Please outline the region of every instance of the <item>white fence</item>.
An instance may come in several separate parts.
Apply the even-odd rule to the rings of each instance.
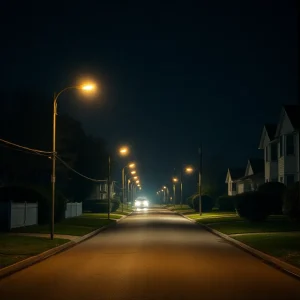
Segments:
[[[65,214],[65,218],[69,218],[79,216],[82,214],[82,202],[78,203],[67,203]]]
[[[38,224],[38,203],[16,203],[12,202],[11,205],[11,213],[10,224],[10,228],[17,228],[19,227],[33,225]]]

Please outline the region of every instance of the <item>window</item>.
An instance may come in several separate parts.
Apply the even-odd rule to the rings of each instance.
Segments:
[[[294,155],[294,135],[292,134],[286,136],[286,155]]]
[[[284,136],[281,136],[280,139],[280,154],[279,152],[280,155],[278,156],[282,157],[284,155],[283,151],[284,147]]]
[[[271,149],[271,161],[276,161],[278,157],[278,152],[277,154],[278,150],[278,144],[276,143],[272,143],[270,149],[271,147],[270,151]]]
[[[269,144],[265,149],[265,156],[266,162],[269,162],[269,147],[270,149]]]
[[[288,174],[290,175],[286,175],[286,185],[288,186],[292,184],[293,182],[294,184],[294,174]]]

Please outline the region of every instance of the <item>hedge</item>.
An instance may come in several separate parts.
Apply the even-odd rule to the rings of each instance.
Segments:
[[[250,221],[254,222],[261,221],[265,220],[269,215],[271,211],[268,201],[263,193],[256,191],[252,191],[254,192],[248,192],[241,194],[236,195],[235,198],[235,203],[237,212],[241,218],[245,218]]]
[[[300,206],[299,191],[300,187],[299,186],[299,182],[296,182],[287,188],[284,196],[283,207],[283,213],[289,217],[291,219],[296,221],[300,221]]]
[[[219,211],[227,212],[235,211],[235,207],[234,196],[230,196],[224,195],[226,196],[220,196],[217,200],[217,201],[216,205]]]
[[[267,182],[258,187],[258,191],[262,193],[264,198],[264,201],[267,201],[270,209],[270,213],[275,214],[282,214],[283,203],[284,197],[286,191],[286,187],[283,183],[277,182]]]

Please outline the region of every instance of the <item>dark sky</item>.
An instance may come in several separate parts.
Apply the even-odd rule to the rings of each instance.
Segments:
[[[221,172],[229,166],[246,167],[247,159],[261,154],[257,149],[262,128],[265,122],[277,122],[282,104],[294,104],[297,100],[297,26],[295,1],[245,1],[123,1],[17,1],[1,1],[1,77],[0,88],[36,87],[51,97],[53,92],[73,84],[78,78],[89,76],[101,83],[102,91],[97,100],[88,102],[82,97],[72,101],[73,93],[65,95],[61,109],[67,110],[71,115],[80,120],[88,133],[105,137],[111,149],[124,142],[129,143],[140,165],[139,171],[146,190],[155,189],[168,181],[174,167],[179,167],[182,162],[197,163],[197,147],[202,140],[204,151],[204,163],[207,168],[217,163]]]

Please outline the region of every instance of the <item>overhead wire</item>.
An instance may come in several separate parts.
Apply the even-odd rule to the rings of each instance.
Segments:
[[[89,177],[77,171],[69,165],[62,159],[57,155],[54,156],[66,167],[78,175],[88,180],[95,182],[105,182],[108,180],[100,180]]]
[[[34,152],[39,153],[50,154],[54,153],[51,151],[47,151],[31,148],[27,147],[14,143],[11,142],[3,139],[0,139],[0,142],[2,142],[9,145],[14,146],[18,148],[23,149]]]

